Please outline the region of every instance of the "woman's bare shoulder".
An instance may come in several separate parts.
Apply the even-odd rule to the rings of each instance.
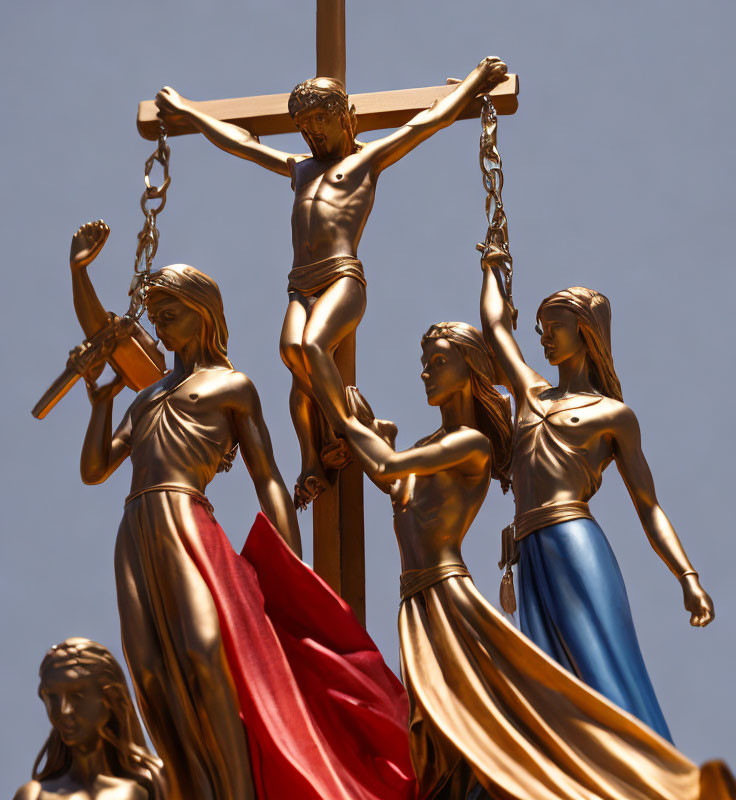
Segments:
[[[23,786],[19,788],[14,797],[13,800],[37,800],[40,796],[42,787],[39,781],[31,780]]]

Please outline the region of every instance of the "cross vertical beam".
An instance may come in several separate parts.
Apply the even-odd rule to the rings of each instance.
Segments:
[[[329,77],[339,80],[345,87],[346,59],[345,28],[345,0],[317,0],[316,43],[316,77]]]
[[[365,572],[363,474],[358,462],[353,462],[340,472],[334,484],[328,487],[314,502],[313,520],[314,570],[350,605],[361,623],[365,625]],[[345,0],[317,0],[317,76],[335,78],[345,84],[346,49],[345,44]],[[335,358],[344,385],[354,385],[356,378],[356,339],[354,331],[338,347]]]

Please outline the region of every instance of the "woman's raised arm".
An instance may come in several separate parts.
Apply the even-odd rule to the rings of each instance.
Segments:
[[[543,381],[542,377],[527,365],[512,332],[512,324],[511,309],[504,292],[504,268],[495,257],[493,252],[487,251],[482,258],[483,278],[480,306],[480,313],[484,338],[503,370],[508,381],[507,387],[512,393],[518,403],[528,388]]]

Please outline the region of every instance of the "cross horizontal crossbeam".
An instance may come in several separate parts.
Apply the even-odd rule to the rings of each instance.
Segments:
[[[454,84],[349,95],[356,108],[359,132],[399,127],[407,122],[418,113],[449,94],[456,88]],[[197,102],[191,104],[210,116],[245,128],[257,136],[261,136],[296,132],[296,128],[288,112],[287,104],[289,93]],[[518,76],[511,74],[490,92],[498,114],[513,114],[518,108]],[[139,106],[137,125],[142,138],[157,140],[159,129],[158,109],[153,101],[142,101]],[[197,133],[196,129],[184,119],[167,118],[167,131],[170,136]],[[480,117],[481,100],[479,96],[459,115],[460,120]]]

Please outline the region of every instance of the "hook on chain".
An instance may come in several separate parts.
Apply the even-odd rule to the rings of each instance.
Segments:
[[[515,329],[518,312],[514,306],[512,294],[513,262],[509,247],[507,218],[503,207],[502,192],[504,180],[501,157],[497,147],[497,115],[490,94],[485,94],[483,98],[481,118],[480,163],[483,185],[486,191],[485,210],[488,226],[485,241],[476,248],[484,254],[493,253],[494,259],[503,265],[505,272],[504,278],[506,298],[511,310],[513,324]]]

